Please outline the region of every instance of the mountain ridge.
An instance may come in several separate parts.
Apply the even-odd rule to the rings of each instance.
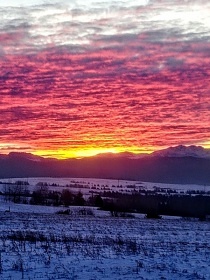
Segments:
[[[110,157],[96,156],[87,158],[75,159],[69,159],[61,160],[49,158],[44,158],[25,153],[12,153],[6,156],[0,156],[0,178],[49,177],[75,177],[112,179],[133,180],[138,180],[147,182],[187,184],[210,184],[210,158],[191,156],[182,153],[182,156],[173,157],[171,156],[163,156],[165,152],[161,155],[156,153],[142,157],[134,157],[129,154],[123,155],[122,157],[118,156]]]
[[[122,157],[128,158],[137,159],[145,157],[188,157],[205,158],[209,158],[210,160],[210,149],[206,149],[201,146],[190,145],[190,146],[179,145],[177,146],[173,146],[168,148],[155,151],[150,154],[144,153],[140,153],[138,154],[126,151],[125,152],[115,153],[109,152],[111,153],[101,153],[94,156],[84,157],[79,158],[77,159],[90,158],[124,158]],[[36,161],[47,160],[71,160],[76,158],[59,159],[55,158],[38,156],[33,154],[34,153],[18,152],[11,152],[8,154],[0,154],[0,158],[15,157],[26,158],[30,160]]]
[[[197,146],[193,145],[189,146],[179,145],[178,146],[170,147],[169,148],[153,152],[152,154],[153,156],[166,157],[188,157],[205,158],[209,158],[210,160],[210,149],[205,149],[201,146]]]

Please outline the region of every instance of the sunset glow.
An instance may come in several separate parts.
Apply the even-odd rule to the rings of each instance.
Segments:
[[[151,153],[152,151],[176,145],[200,145],[210,149],[210,4],[209,0],[169,1],[148,1],[144,0],[128,1],[75,1],[9,0],[0,2],[0,114],[0,154],[7,154],[12,151],[27,152],[48,157],[64,158],[90,156],[102,153],[117,152]]]

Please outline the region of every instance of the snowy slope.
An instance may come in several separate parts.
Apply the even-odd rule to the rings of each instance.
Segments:
[[[205,158],[209,158],[210,160],[210,150],[208,149],[204,149],[203,147],[199,146],[193,146],[195,145],[187,146],[180,145],[178,146],[172,147],[152,153],[153,156],[162,157],[188,157]]]

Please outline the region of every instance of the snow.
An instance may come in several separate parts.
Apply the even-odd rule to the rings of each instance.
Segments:
[[[59,215],[55,213],[62,208],[43,206],[21,205],[10,203],[0,202],[0,278],[5,280],[32,279],[39,279],[43,280],[52,279],[103,280],[107,279],[111,280],[164,279],[210,279],[210,269],[209,265],[210,251],[210,224],[206,222],[190,221],[179,219],[148,220],[139,216],[133,219],[119,218],[113,218],[107,214],[102,213],[93,207],[94,216],[66,215]],[[78,213],[78,206],[70,209]],[[11,212],[5,212],[10,207]]]
[[[152,153],[153,156],[164,157],[189,157],[206,158],[210,158],[210,150],[208,149],[204,149],[203,147],[199,146],[193,146],[195,145],[188,146],[178,145],[180,146],[170,147],[168,148],[163,150],[157,151]]]
[[[84,195],[89,196],[93,193],[102,193],[105,191],[113,191],[117,192],[128,193],[139,192],[143,190],[153,190],[158,188],[163,191],[170,190],[174,190],[180,193],[186,193],[189,191],[201,191],[206,193],[210,192],[210,185],[196,185],[190,184],[186,185],[182,184],[170,184],[147,182],[136,181],[120,180],[104,179],[86,178],[62,178],[40,177],[35,178],[19,178],[1,179],[2,184],[0,184],[0,191],[4,190],[3,189],[4,183],[14,183],[17,181],[25,181],[29,183],[29,190],[33,191],[36,185],[41,182],[49,185],[50,190],[60,191],[64,188],[70,188],[72,192],[76,193],[80,190]]]
[[[111,280],[130,279],[134,280],[141,279],[210,279],[210,268],[208,264],[210,253],[210,222],[200,222],[194,219],[190,220],[185,220],[178,217],[169,217],[165,216],[160,220],[148,220],[141,214],[134,214],[134,218],[112,218],[109,212],[101,211],[96,208],[89,207],[93,215],[83,215],[81,211],[84,207],[70,207],[71,215],[60,215],[56,212],[66,209],[62,207],[23,205],[3,201],[3,196],[0,205],[0,278],[5,280],[32,279],[38,279],[45,280],[50,279],[63,280],[75,279],[80,280],[107,279]],[[144,182],[87,178],[11,178],[13,179],[1,179],[0,190],[3,190],[4,183],[13,183],[17,181],[28,181],[31,192],[39,182],[48,184],[50,189],[59,191],[67,187],[76,192],[80,190],[84,195],[89,195],[93,192],[118,191],[127,193],[142,190],[153,190],[159,188],[163,190],[172,189],[182,193],[189,190],[210,191],[210,186],[165,184]]]

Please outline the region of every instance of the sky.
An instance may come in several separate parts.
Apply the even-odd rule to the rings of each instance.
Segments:
[[[206,148],[210,147],[210,0],[122,0],[70,0],[51,1],[37,0],[8,0],[0,2],[0,155],[13,151],[28,152],[41,156],[62,158],[91,156],[99,153],[128,151],[136,153],[150,153],[170,146],[183,145],[200,145]]]

